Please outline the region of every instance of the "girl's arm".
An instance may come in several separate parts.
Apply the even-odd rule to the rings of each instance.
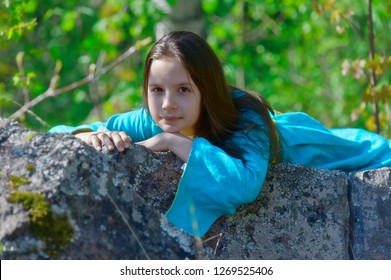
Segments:
[[[266,177],[269,161],[269,144],[264,124],[257,114],[247,116],[258,123],[261,127],[233,134],[229,140],[229,145],[240,147],[243,151],[243,159],[232,157],[222,149],[203,138],[195,138],[192,143],[191,151],[187,160],[187,165],[183,174],[174,200],[166,215],[171,223],[198,237],[203,236],[214,222],[221,216],[227,214],[234,214],[238,206],[251,202],[257,198]]]
[[[187,162],[192,146],[193,140],[190,138],[180,133],[171,133],[163,132],[152,137],[144,141],[138,142],[136,144],[142,145],[153,151],[157,152],[169,150],[178,156],[182,161]]]
[[[56,126],[49,130],[49,133],[72,133],[78,138],[94,146],[96,149],[101,150],[103,144],[107,146],[110,151],[116,147],[120,152],[129,145],[131,141],[136,142],[143,141],[154,136],[162,132],[161,130],[152,119],[147,111],[143,107],[142,109],[115,115],[111,117],[105,122],[98,122],[87,125],[75,126],[76,127],[62,125]]]

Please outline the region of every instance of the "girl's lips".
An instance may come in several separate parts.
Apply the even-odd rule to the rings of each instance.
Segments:
[[[174,123],[180,119],[181,119],[180,117],[168,116],[163,116],[165,117],[160,117],[167,123]]]

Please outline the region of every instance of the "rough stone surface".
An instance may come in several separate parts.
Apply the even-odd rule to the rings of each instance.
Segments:
[[[350,197],[351,205],[351,226],[352,254],[355,259],[386,259],[391,260],[391,173],[389,168],[366,171],[350,175],[351,185]]]
[[[181,167],[183,163],[171,153],[154,153],[142,147],[135,145],[123,153],[101,153],[70,135],[48,135],[36,133],[13,122],[0,126],[0,259],[11,259],[200,259],[391,259],[391,236],[390,201],[391,169],[382,169],[352,174],[285,164],[270,166],[266,181],[257,200],[250,204],[241,206],[235,215],[221,217],[201,240],[196,239],[168,223],[163,214],[171,204],[182,172]],[[15,202],[15,196],[21,200]]]
[[[172,259],[195,258],[194,239],[170,225],[160,213],[142,198],[136,191],[137,190],[153,203],[166,200],[168,195],[159,195],[160,188],[155,188],[156,200],[150,199],[146,191],[157,186],[159,182],[168,187],[177,185],[180,174],[180,164],[172,154],[155,154],[140,146],[134,146],[123,154],[114,154],[110,156],[97,152],[91,147],[69,135],[41,135],[23,128],[13,123],[0,129],[0,153],[1,157],[0,170],[0,242],[2,250],[1,259],[39,259],[44,258],[79,259]],[[57,245],[58,237],[48,238],[37,233],[32,229],[31,215],[22,204],[9,202],[11,194],[17,192],[42,193],[50,207],[55,221],[62,217],[67,217],[67,222],[73,229],[69,241],[64,245]],[[54,222],[53,227],[65,226]],[[160,171],[158,179],[154,173]],[[142,160],[147,164],[139,164]]]
[[[217,226],[222,233],[222,244],[217,253],[217,258],[222,259],[342,259],[349,259],[348,247],[349,209],[347,196],[348,190],[348,184],[344,172],[310,169],[299,166],[281,164],[277,166],[271,166],[268,175],[267,180],[263,187],[259,198],[253,203],[240,208],[235,216],[223,217],[214,225],[214,232]]]

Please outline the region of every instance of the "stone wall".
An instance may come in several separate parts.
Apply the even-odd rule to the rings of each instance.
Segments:
[[[391,169],[381,169],[349,174],[338,171],[322,170],[287,164],[280,164],[270,167],[266,181],[257,200],[250,204],[241,206],[235,215],[221,217],[202,239],[196,239],[168,223],[163,214],[171,204],[181,175],[181,161],[171,153],[154,153],[142,147],[135,145],[123,153],[101,153],[70,135],[49,135],[36,133],[13,122],[0,126],[0,259],[270,259],[391,259]]]

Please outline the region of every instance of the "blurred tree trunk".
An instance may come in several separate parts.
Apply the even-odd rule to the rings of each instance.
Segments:
[[[202,8],[201,0],[194,0],[190,1],[186,0],[176,0],[175,5],[171,7],[166,0],[154,0],[158,7],[162,10],[168,15],[167,19],[157,24],[155,31],[157,39],[172,31],[180,31],[180,30],[193,32],[199,35],[204,38],[206,37],[206,30],[204,18],[204,12]]]

